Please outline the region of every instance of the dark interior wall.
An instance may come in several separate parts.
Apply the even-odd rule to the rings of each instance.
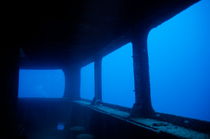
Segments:
[[[148,130],[139,126],[109,115],[96,111],[85,106],[80,105],[71,101],[62,99],[19,99],[19,113],[20,119],[19,123],[24,129],[24,135],[28,136],[39,133],[45,131],[44,135],[49,131],[56,131],[56,127],[58,123],[63,123],[65,126],[63,133],[66,136],[64,138],[70,137],[71,132],[71,128],[77,126],[81,126],[85,128],[86,132],[90,133],[94,135],[100,139],[124,138],[126,139],[130,138],[135,139],[150,137],[154,138],[163,137],[173,137],[168,135],[167,135]]]
[[[22,48],[25,56],[21,61],[21,66],[30,68],[41,67],[56,67],[65,65],[67,63],[80,63],[98,54],[98,52],[107,47],[108,44],[114,40],[118,39],[122,36],[127,36],[130,38],[133,30],[138,30],[144,28],[151,28],[158,25],[176,14],[198,0],[183,1],[181,0],[171,0],[173,1],[159,0],[103,0],[99,1],[95,0],[91,1],[77,0],[72,0],[64,2],[52,2],[48,3],[40,2],[29,3],[27,7],[23,4],[18,2],[16,6],[12,10],[14,14],[12,17],[13,21],[13,33],[15,36],[14,41],[15,39],[16,46]]]
[[[43,128],[50,128],[48,127],[56,128],[56,125],[59,123],[70,123],[71,116],[72,112],[72,108],[70,103],[71,102],[60,99],[36,99],[31,98],[33,99],[20,99],[18,100],[19,124],[23,124],[24,128],[28,130],[37,130]]]
[[[0,79],[1,87],[0,96],[1,94],[0,101],[0,106],[1,112],[0,116],[1,124],[0,131],[1,129],[2,133],[7,133],[8,131],[12,134],[16,134],[16,112],[17,104],[18,76],[18,52],[19,52],[17,48],[13,48],[9,47],[7,48],[1,48],[0,51],[0,61],[1,65],[0,72]]]

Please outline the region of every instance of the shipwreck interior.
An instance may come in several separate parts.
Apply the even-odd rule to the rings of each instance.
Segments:
[[[88,0],[68,0],[70,1],[44,2],[35,1],[27,2],[14,2],[8,9],[12,14],[8,16],[10,40],[0,48],[1,56],[1,127],[0,138],[41,139],[129,139],[152,138],[210,138],[210,37],[210,0],[204,0]]]

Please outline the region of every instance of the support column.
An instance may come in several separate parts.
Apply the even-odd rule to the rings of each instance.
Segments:
[[[102,61],[101,57],[99,57],[95,60],[94,67],[94,71],[95,87],[95,96],[93,100],[92,104],[97,104],[102,101],[102,79],[101,75],[102,76],[101,72],[102,68],[101,70],[101,63],[102,65],[101,61]]]
[[[76,100],[80,99],[80,67],[76,66],[77,67],[68,67],[64,68],[64,71],[63,69],[65,76],[65,90],[64,97],[67,98],[71,99],[72,100]]]
[[[140,33],[144,35],[134,35],[132,42],[133,46],[133,55],[134,71],[135,91],[135,103],[132,109],[132,111],[131,116],[138,117],[146,117],[150,116],[153,112],[153,110],[151,104],[150,89],[149,70],[148,56],[147,45],[147,35],[146,31],[145,33],[142,32]]]

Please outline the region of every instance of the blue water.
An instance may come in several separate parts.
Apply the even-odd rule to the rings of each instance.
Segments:
[[[62,98],[64,94],[65,85],[65,81],[64,74],[62,70],[28,70],[20,69],[19,72],[19,84],[18,97],[21,98]]]
[[[94,63],[91,63],[89,64],[84,67],[82,67],[81,72],[81,80],[80,93],[80,97],[84,99],[91,100],[92,100],[94,96],[95,87],[94,83],[95,85],[94,74]]]
[[[135,99],[134,86],[134,76],[133,69],[132,48],[132,44],[128,43],[115,51],[106,56],[102,59],[102,98],[103,102],[122,106],[131,108],[134,103]]]
[[[155,111],[169,114],[192,118],[201,120],[210,121],[210,51],[210,0],[202,0],[159,26],[150,31],[148,39],[149,58],[150,72],[152,105]]]

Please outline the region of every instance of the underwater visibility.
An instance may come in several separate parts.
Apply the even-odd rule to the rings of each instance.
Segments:
[[[210,26],[210,19],[208,18],[206,13],[210,13],[210,0],[204,0],[197,3],[168,20],[150,31],[148,37],[148,45],[150,76],[151,100],[153,108],[157,112],[181,116],[206,121],[210,121],[210,112],[208,106],[210,106],[209,97],[210,99],[210,64],[209,60],[210,50]],[[134,81],[132,50],[132,43],[128,43],[111,53],[103,57],[102,62],[102,102],[121,106],[131,108],[135,102]],[[62,98],[64,93],[65,85],[65,78],[62,70],[46,70],[20,69],[19,74],[19,89],[18,98]],[[94,96],[94,63],[91,63],[81,68],[81,76],[80,97],[88,100],[92,100]]]
[[[132,45],[133,44],[129,43],[109,54],[105,56],[102,60],[102,100],[103,102],[122,106],[130,108],[133,106],[135,100],[134,83],[133,58],[132,60]]]
[[[64,94],[65,84],[65,79],[64,74],[62,70],[46,70],[20,69],[19,72],[19,84],[18,97],[21,98],[62,98]]]
[[[148,38],[148,51],[149,55],[150,77],[151,93],[152,105],[155,111],[163,113],[186,117],[206,121],[210,121],[210,108],[209,110],[210,102],[209,100],[210,96],[210,40],[209,38],[210,34],[210,19],[208,13],[210,13],[210,0],[202,0],[160,25],[150,31]]]
[[[94,73],[94,63],[91,63],[81,68],[81,75],[80,96],[82,99],[93,100],[93,98],[95,94],[95,88],[94,90],[95,86]]]

